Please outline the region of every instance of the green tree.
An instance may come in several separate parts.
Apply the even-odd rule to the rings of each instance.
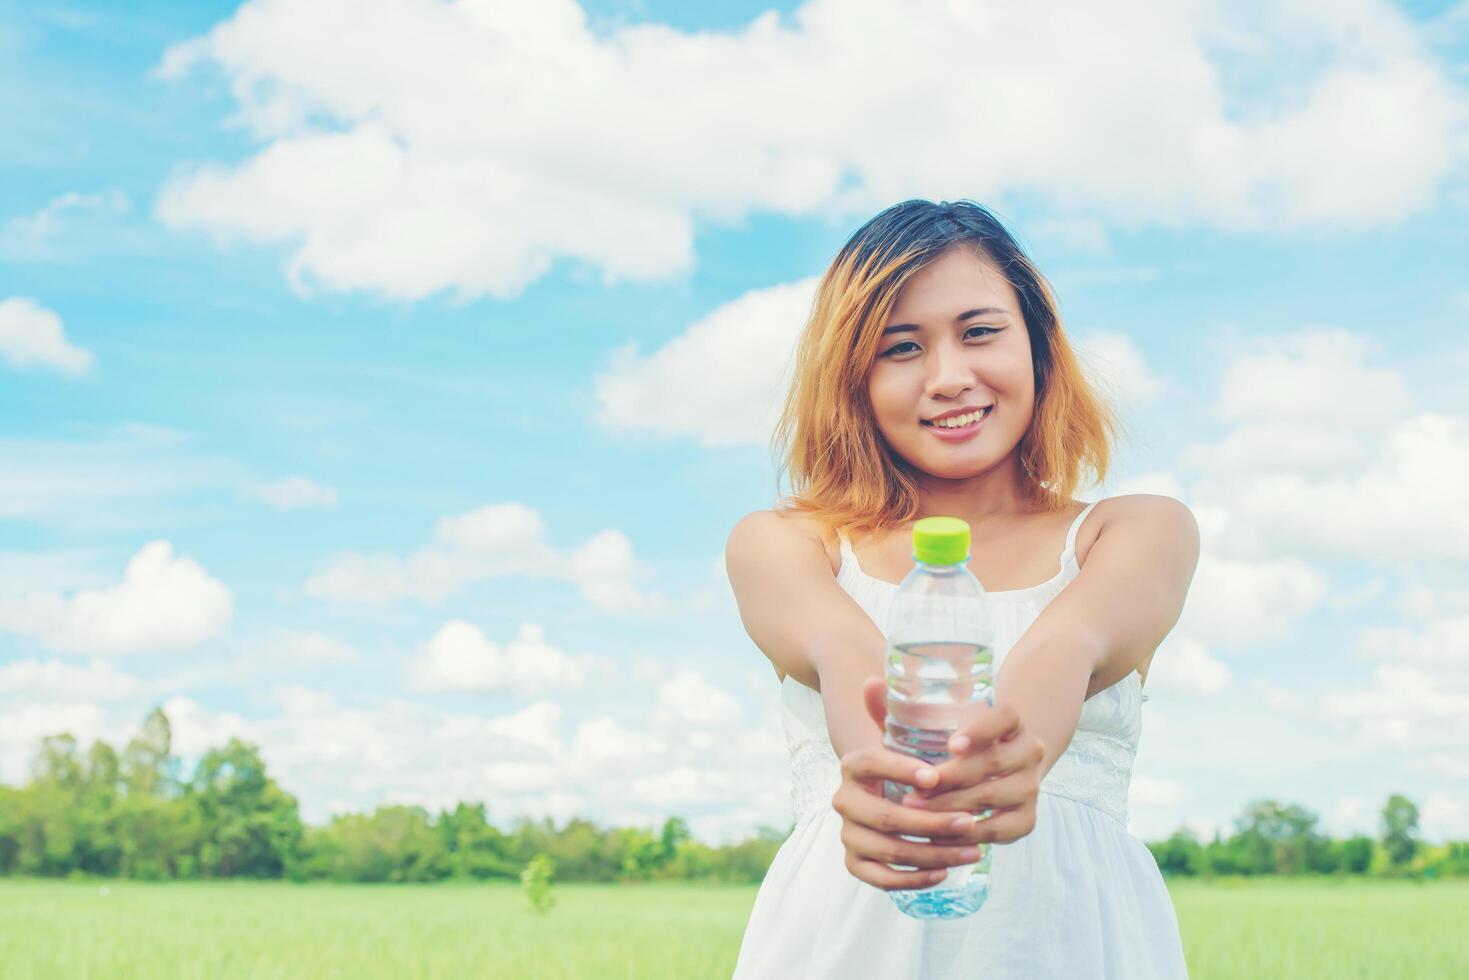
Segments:
[[[139,731],[129,742],[122,755],[121,775],[130,796],[162,796],[175,795],[177,788],[176,760],[171,756],[171,725],[161,707],[154,707],[145,718]]]
[[[1193,832],[1186,828],[1181,828],[1164,841],[1148,845],[1152,851],[1161,871],[1166,874],[1193,876],[1201,874],[1205,871],[1206,865],[1204,848]]]
[[[551,881],[555,868],[554,860],[544,853],[534,857],[522,871],[520,877],[524,891],[534,911],[541,914],[547,913],[553,907],[555,899],[550,890]]]
[[[1394,794],[1386,802],[1382,811],[1382,843],[1394,868],[1400,868],[1411,860],[1420,846],[1416,836],[1419,825],[1419,811],[1414,803],[1403,795]]]
[[[487,809],[483,803],[460,803],[451,811],[442,811],[435,825],[450,873],[453,877],[486,878],[517,878],[520,865],[508,857],[510,845],[506,836],[489,821]]]
[[[1342,842],[1341,847],[1343,871],[1353,874],[1366,874],[1371,864],[1373,853],[1373,842],[1371,838],[1364,836],[1355,836]]]
[[[1271,873],[1298,874],[1310,867],[1316,853],[1323,845],[1323,840],[1316,830],[1318,817],[1305,808],[1272,800],[1259,800],[1249,804],[1236,822],[1238,847],[1246,873],[1265,874]]]
[[[202,828],[199,862],[200,873],[212,877],[280,877],[296,854],[303,835],[295,798],[280,788],[269,775],[257,748],[232,737],[225,747],[206,752],[197,765],[187,793],[197,807]]]

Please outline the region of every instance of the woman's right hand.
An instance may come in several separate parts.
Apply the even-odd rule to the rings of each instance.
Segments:
[[[932,787],[938,777],[934,769],[917,758],[879,746],[850,751],[841,758],[842,781],[831,803],[841,816],[846,868],[857,878],[884,890],[917,889],[931,886],[944,879],[946,868],[974,863],[979,858],[978,824],[969,812],[932,812],[890,802],[883,796],[884,779],[921,788]],[[864,683],[864,698],[869,714],[881,730],[885,722],[885,690],[880,677]],[[888,865],[900,865],[920,869],[913,871],[897,871]],[[900,835],[928,838],[929,842],[903,840]]]

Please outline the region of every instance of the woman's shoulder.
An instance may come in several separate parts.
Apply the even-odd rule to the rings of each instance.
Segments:
[[[1162,525],[1183,535],[1197,537],[1197,523],[1191,511],[1182,501],[1168,495],[1149,493],[1129,493],[1099,499],[1092,504],[1092,511],[1078,530],[1075,547],[1078,564],[1084,564],[1085,554],[1103,531],[1109,527],[1140,520],[1151,525]]]
[[[820,521],[808,513],[787,508],[772,508],[753,511],[740,518],[731,531],[726,546],[726,563],[739,558],[768,552],[777,553],[789,547],[804,547],[821,548],[835,576],[840,566],[840,545],[835,535],[828,532]]]

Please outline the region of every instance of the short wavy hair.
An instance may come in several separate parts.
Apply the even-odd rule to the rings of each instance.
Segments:
[[[1065,508],[1089,471],[1096,484],[1103,482],[1120,423],[1116,414],[1087,379],[1063,330],[1053,290],[1014,238],[989,210],[969,200],[939,203],[914,198],[891,206],[865,223],[847,241],[820,280],[811,312],[797,345],[791,383],[772,443],[779,473],[791,486],[781,506],[813,515],[829,533],[850,528],[866,531],[901,526],[918,517],[919,495],[915,468],[887,446],[877,427],[865,384],[900,289],[915,273],[954,247],[967,247],[996,266],[1017,293],[1031,345],[1036,397],[1031,423],[1018,446],[1026,498],[1042,511]]]

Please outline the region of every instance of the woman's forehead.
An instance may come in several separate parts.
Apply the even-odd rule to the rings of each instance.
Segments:
[[[953,249],[913,274],[900,290],[889,318],[890,323],[916,323],[922,326],[942,326],[966,311],[976,309],[996,309],[1016,313],[1017,299],[1015,291],[1003,274],[992,262],[968,249]]]

